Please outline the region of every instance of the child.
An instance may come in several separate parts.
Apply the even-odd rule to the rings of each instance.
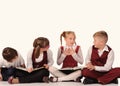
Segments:
[[[9,83],[15,84],[20,83],[24,83],[39,82],[48,82],[49,71],[47,70],[49,66],[51,66],[53,64],[52,53],[52,52],[49,48],[49,41],[48,39],[43,37],[38,37],[40,38],[35,39],[33,45],[34,49],[30,50],[28,54],[27,63],[27,69],[29,73],[28,73],[25,75],[21,77],[15,78],[10,78]],[[32,72],[34,68],[39,68],[44,66],[45,68]]]
[[[105,84],[116,81],[115,79],[118,77],[112,75],[110,74],[115,73],[111,71],[116,70],[118,69],[112,69],[112,67],[114,59],[114,53],[112,49],[113,48],[111,48],[106,44],[108,40],[108,36],[106,32],[104,31],[99,31],[97,32],[93,35],[94,40],[94,44],[93,46],[89,48],[88,53],[86,59],[86,68],[82,70],[82,75],[86,77],[83,82],[85,84],[99,83]]]
[[[9,47],[5,47],[7,48],[4,48],[2,53],[3,59],[0,60],[0,80],[7,81],[10,76],[15,76],[15,67],[25,67],[25,65],[24,61],[22,57],[15,49]]]
[[[62,70],[57,71],[59,70],[58,69],[53,67],[49,67],[49,71],[56,77],[52,77],[51,76],[50,81],[54,82],[59,81],[68,81],[75,80],[80,81],[80,78],[78,78],[81,73],[81,70],[72,70],[68,69],[71,68],[78,67],[78,63],[82,64],[83,63],[83,59],[82,52],[80,46],[76,45],[75,41],[76,37],[74,32],[72,31],[64,31],[61,35],[60,37],[61,41],[61,45],[62,45],[62,37],[64,37],[64,39],[66,43],[66,45],[64,46],[62,46],[59,48],[58,50],[57,63],[58,65],[62,64]],[[63,70],[63,69],[67,68],[68,68],[67,70]]]

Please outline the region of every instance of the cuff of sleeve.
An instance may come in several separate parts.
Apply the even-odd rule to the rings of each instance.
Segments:
[[[98,71],[99,71],[99,67],[97,66],[95,66],[95,70]]]
[[[61,57],[65,58],[67,56],[65,54],[61,54]]]
[[[74,53],[72,55],[73,58],[77,56],[76,55],[78,54]]]

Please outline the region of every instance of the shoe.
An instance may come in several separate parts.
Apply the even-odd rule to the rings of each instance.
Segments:
[[[118,79],[115,79],[110,82],[111,83],[118,84]]]
[[[81,82],[81,78],[79,76],[76,80],[76,82]]]
[[[95,79],[89,78],[88,77],[84,79],[83,84],[94,84],[99,82]]]
[[[56,77],[56,80],[56,81],[53,80],[55,77],[50,77],[49,80],[51,82],[58,82],[58,77]]]
[[[43,78],[43,82],[48,83],[49,83],[49,77],[45,76]]]
[[[12,84],[13,76],[12,76],[8,79],[8,83],[11,84]]]

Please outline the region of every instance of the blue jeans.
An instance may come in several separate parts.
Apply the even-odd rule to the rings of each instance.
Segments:
[[[15,72],[15,68],[11,67],[9,68],[1,68],[1,72],[3,79],[3,81],[7,81],[8,80],[10,76],[14,76]]]

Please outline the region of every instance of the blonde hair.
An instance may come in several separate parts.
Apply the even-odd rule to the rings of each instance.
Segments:
[[[106,43],[108,40],[108,34],[104,31],[99,31],[95,33],[94,33],[93,37],[96,37],[97,36],[105,40]]]
[[[60,36],[60,41],[62,46],[62,37],[66,38],[67,35],[72,34],[73,34],[76,39],[76,36],[74,32],[72,31],[63,31],[61,35]],[[76,42],[75,43],[76,45]]]

